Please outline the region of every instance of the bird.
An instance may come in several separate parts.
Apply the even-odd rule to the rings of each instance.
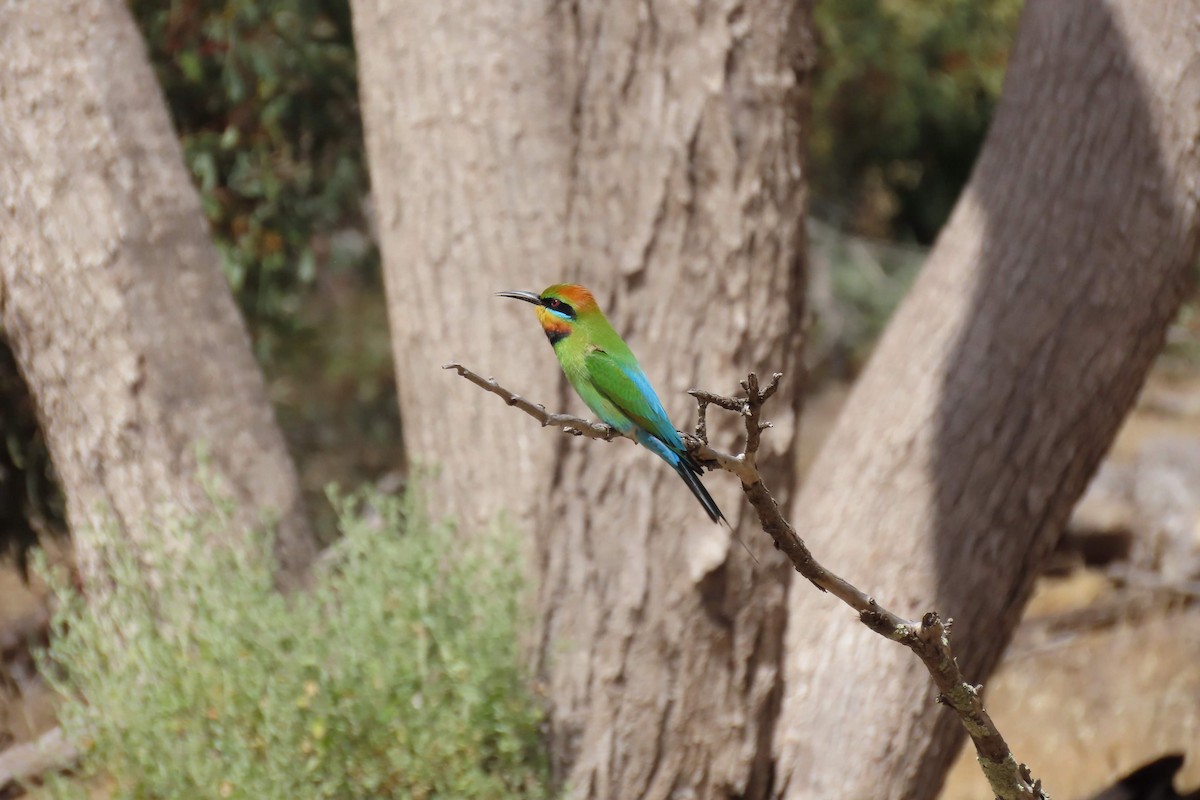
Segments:
[[[555,284],[538,293],[526,291],[503,291],[496,294],[536,305],[537,317],[569,382],[586,405],[606,424],[645,447],[671,466],[685,483],[713,522],[729,524],[700,479],[704,469],[688,452],[680,435],[669,419],[658,397],[635,356],[601,311],[591,291],[577,284]]]

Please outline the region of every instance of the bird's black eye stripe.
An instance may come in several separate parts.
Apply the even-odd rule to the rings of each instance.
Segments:
[[[576,316],[575,310],[568,304],[557,298],[542,298],[542,304],[549,309],[565,315],[573,320]]]

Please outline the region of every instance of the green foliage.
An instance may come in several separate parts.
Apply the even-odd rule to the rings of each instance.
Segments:
[[[830,209],[847,209],[851,228],[868,235],[931,242],[966,181],[998,100],[1022,0],[840,0],[816,4],[814,20],[820,42],[818,71],[814,83],[811,153],[814,205],[822,216],[831,217]]]
[[[67,698],[60,718],[69,735],[87,744],[80,779],[51,786],[53,798],[85,797],[88,784],[103,781],[117,798],[219,797],[290,800],[297,798],[485,798],[545,796],[543,762],[537,739],[539,712],[527,690],[519,656],[521,574],[512,537],[497,531],[465,541],[450,526],[431,523],[413,502],[362,494],[350,501],[337,499],[344,533],[310,592],[286,598],[273,591],[268,541],[259,541],[249,555],[225,548],[171,548],[166,541],[199,541],[229,522],[222,514],[180,523],[139,559],[116,537],[103,558],[114,580],[107,594],[87,602],[59,582],[61,602],[44,668]],[[145,563],[154,563],[162,578],[153,593],[146,588]]]
[[[374,266],[374,252],[361,236],[340,247],[345,238],[332,235],[341,227],[361,224],[361,200],[367,188],[349,7],[346,0],[281,0],[267,4],[249,0],[131,0],[130,6],[144,34],[227,275],[264,356],[295,326],[295,313],[321,268],[333,264]]]

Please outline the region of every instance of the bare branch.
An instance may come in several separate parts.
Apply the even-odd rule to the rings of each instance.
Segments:
[[[692,389],[687,393],[698,400],[698,402],[705,405],[709,403],[713,404],[737,413],[745,413],[746,409],[746,403],[745,399],[741,399],[729,398],[699,389]]]
[[[762,528],[803,577],[857,611],[860,621],[873,631],[910,649],[924,664],[939,692],[937,700],[955,711],[975,746],[979,764],[998,800],[1049,800],[1039,781],[1034,779],[1025,765],[1018,762],[983,706],[980,686],[971,684],[962,674],[950,647],[949,636],[952,620],[942,621],[936,612],[925,613],[920,622],[906,620],[878,603],[875,599],[818,563],[779,508],[757,470],[757,457],[762,431],[771,425],[761,419],[763,405],[777,390],[783,374],[775,372],[766,387],[760,388],[758,376],[751,372],[741,384],[746,397],[729,397],[697,389],[688,392],[698,403],[698,420],[695,434],[681,433],[690,453],[705,466],[729,472],[737,476]],[[572,434],[610,441],[621,434],[608,426],[567,415],[552,414],[499,386],[494,379],[484,379],[456,363],[445,366],[536,418],[544,426],[556,426]],[[737,456],[717,450],[708,443],[706,412],[710,404],[743,416],[746,434],[743,452]]]
[[[504,399],[507,404],[518,408],[538,420],[543,427],[557,427],[573,435],[608,441],[623,436],[620,431],[601,422],[594,422],[570,415],[547,412],[544,406],[533,403],[500,386],[494,378],[484,378],[458,363],[443,364],[443,369],[454,370],[461,376],[484,389]]]

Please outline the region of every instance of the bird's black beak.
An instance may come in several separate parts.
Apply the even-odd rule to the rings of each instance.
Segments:
[[[542,300],[540,296],[534,293],[525,291],[502,291],[495,293],[499,296],[517,299],[537,305],[543,305]]]

